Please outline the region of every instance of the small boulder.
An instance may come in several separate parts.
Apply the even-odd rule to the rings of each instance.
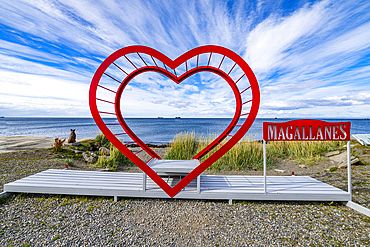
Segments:
[[[307,168],[307,166],[302,164],[300,165],[298,165],[298,167],[303,168]]]
[[[104,147],[100,147],[99,150],[100,154],[103,155],[109,156],[110,154],[110,150],[108,148]]]
[[[76,143],[72,143],[72,146],[80,146],[82,144],[79,142],[74,142]]]
[[[82,155],[85,161],[89,163],[94,163],[98,160],[98,156],[97,155],[93,153],[90,155],[84,152],[83,151]]]

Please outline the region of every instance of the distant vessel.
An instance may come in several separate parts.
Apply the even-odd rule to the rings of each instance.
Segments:
[[[0,118],[6,118],[4,116],[0,116]]]
[[[158,117],[158,119],[163,119],[163,117]]]
[[[181,117],[175,117],[175,119],[181,119]]]

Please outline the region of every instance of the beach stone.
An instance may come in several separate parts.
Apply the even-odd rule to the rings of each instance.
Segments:
[[[100,147],[99,150],[100,154],[109,156],[110,154],[110,150],[108,148],[104,147]]]
[[[302,164],[300,165],[298,165],[298,167],[303,168],[307,168],[307,166]]]
[[[74,150],[74,153],[79,154],[77,153],[82,153],[82,151],[78,150]]]
[[[80,146],[82,144],[79,142],[74,142],[76,143],[72,143],[72,146]]]
[[[92,155],[90,155],[85,152],[83,152],[82,155],[85,161],[89,163],[95,163],[97,161],[98,157],[96,154],[92,153]]]

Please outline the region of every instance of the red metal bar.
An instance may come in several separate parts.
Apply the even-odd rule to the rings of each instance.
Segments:
[[[103,86],[99,85],[97,85],[97,86],[107,90],[111,92],[116,93],[116,91],[114,91]]]
[[[138,69],[136,65],[129,59],[125,56],[127,55],[124,55],[125,58],[137,69]]]
[[[243,90],[240,94],[244,93],[246,91],[252,87],[250,85],[249,87]]]
[[[188,61],[185,61],[186,65],[186,73],[188,71],[187,62]]]
[[[114,102],[107,101],[102,99],[96,98],[97,100],[102,101],[107,103],[114,104]]]
[[[195,67],[198,67],[199,57],[199,55],[197,55],[197,66]]]
[[[227,134],[227,136],[233,137],[233,135]]]
[[[101,113],[106,114],[117,115],[114,113],[106,112],[100,111],[98,112]]]
[[[165,64],[163,63],[164,66],[167,72],[168,72],[168,70]]]
[[[239,83],[237,82],[242,79],[243,76],[244,78],[245,74],[243,74],[235,83],[235,84]]]
[[[156,63],[154,58],[151,56],[152,59],[156,66],[157,67],[158,67],[157,63]]]
[[[237,63],[234,64],[234,65],[228,73],[227,75],[229,75],[236,65]]]
[[[105,75],[116,81],[121,84],[121,83],[122,82],[117,79],[104,72],[104,76]]]
[[[176,77],[177,77],[176,71],[177,70],[173,69]]]
[[[221,146],[224,146],[219,142],[217,143]]]
[[[120,133],[118,134],[114,134],[115,136],[127,134],[128,133]]]
[[[146,162],[148,165],[149,161],[150,161],[154,158],[152,157]]]
[[[147,67],[149,67],[142,57],[141,57],[139,53],[137,52],[138,55]]]
[[[209,66],[212,54],[212,53],[211,51],[208,62],[207,67]]]
[[[218,70],[220,68],[224,60],[225,56],[226,55],[224,55],[218,67]]]
[[[123,72],[127,75],[129,74],[125,71],[119,66],[115,63],[113,62],[114,65]]]
[[[145,150],[143,150],[143,149],[139,151],[134,153],[135,154],[137,154]]]
[[[239,116],[249,115],[251,113],[247,113],[246,114],[242,114]]]
[[[241,104],[243,105],[252,101],[252,99],[243,103]]]

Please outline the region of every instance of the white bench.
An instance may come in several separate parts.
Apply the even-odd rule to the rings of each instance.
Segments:
[[[176,176],[180,176],[180,180],[182,176],[186,176],[188,174],[198,166],[200,165],[200,164],[199,160],[195,159],[189,160],[167,160],[151,159],[147,164],[150,168],[154,170],[157,174],[162,175]],[[143,189],[145,192],[146,188],[146,175],[147,174],[143,173]],[[200,193],[200,176],[201,175],[197,176],[197,192]]]

